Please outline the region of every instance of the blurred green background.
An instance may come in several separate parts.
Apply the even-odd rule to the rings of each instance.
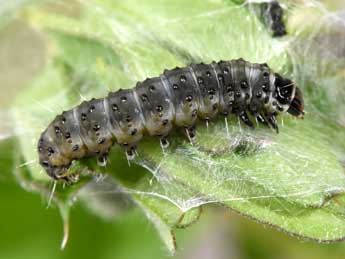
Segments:
[[[45,61],[42,53],[35,52],[42,47],[33,32],[27,29],[25,24],[18,20],[12,21],[7,14],[14,8],[26,1],[17,1],[3,0],[0,4],[0,12],[3,22],[0,32],[0,123],[0,214],[0,258],[99,258],[103,259],[110,258],[128,259],[145,258],[170,258],[154,228],[148,221],[141,210],[135,209],[124,211],[114,219],[103,219],[93,214],[81,203],[77,202],[72,209],[70,224],[70,239],[65,251],[60,251],[60,244],[62,237],[62,222],[59,212],[54,206],[47,208],[47,200],[36,193],[32,193],[23,189],[13,175],[13,152],[19,152],[13,149],[12,139],[8,136],[12,134],[7,112],[16,94],[38,73],[40,68]],[[186,229],[177,230],[178,250],[176,257],[181,259],[198,258],[202,259],[215,258],[219,259],[234,258],[345,258],[345,243],[331,244],[319,244],[300,240],[278,231],[261,225],[227,210],[209,206],[197,223]],[[329,7],[334,9],[341,8],[339,1],[328,1]]]

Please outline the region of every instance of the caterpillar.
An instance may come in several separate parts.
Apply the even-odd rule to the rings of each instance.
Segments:
[[[147,79],[142,82],[138,82],[134,88],[109,93],[107,97],[83,102],[78,106],[57,116],[40,136],[38,143],[39,162],[49,176],[56,180],[61,179],[68,181],[67,171],[73,161],[86,157],[96,156],[101,164],[105,165],[108,152],[116,142],[123,147],[129,160],[134,159],[137,143],[146,135],[159,136],[162,147],[166,148],[169,144],[167,137],[173,128],[184,128],[189,140],[195,140],[195,125],[197,120],[210,121],[220,114],[224,115],[235,114],[247,126],[254,128],[253,119],[262,124],[278,131],[276,116],[285,112],[300,118],[304,115],[304,105],[302,92],[290,79],[284,78],[271,70],[267,64],[250,63],[242,59],[214,62],[210,64],[192,64],[186,67],[166,70],[159,76]]]
[[[275,37],[281,37],[287,34],[285,25],[283,20],[284,14],[284,10],[281,6],[278,1],[268,1],[270,2],[266,2],[260,3],[260,9],[261,15],[263,18],[265,24],[269,27],[272,32],[272,36]]]

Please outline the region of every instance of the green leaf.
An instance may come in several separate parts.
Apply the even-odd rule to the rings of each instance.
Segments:
[[[36,145],[39,135],[56,115],[79,104],[81,100],[106,96],[108,91],[133,87],[136,81],[160,74],[164,69],[186,65],[191,62],[209,62],[213,60],[242,58],[255,62],[266,62],[276,71],[292,78],[292,72],[305,95],[308,113],[303,121],[294,119],[286,115],[279,119],[281,131],[278,135],[265,128],[258,127],[254,132],[239,124],[238,120],[231,117],[226,120],[220,118],[209,125],[197,125],[197,144],[193,146],[177,131],[171,138],[171,146],[163,152],[157,139],[147,138],[140,144],[138,158],[129,166],[119,147],[114,147],[109,158],[110,163],[104,168],[99,168],[94,157],[73,164],[72,172],[81,172],[80,183],[63,189],[59,183],[54,194],[55,200],[60,207],[69,208],[75,196],[90,184],[101,193],[120,193],[128,195],[132,201],[140,207],[155,226],[168,249],[173,253],[175,249],[173,230],[179,227],[188,226],[200,216],[200,206],[215,203],[237,211],[260,222],[277,227],[291,234],[321,241],[333,241],[343,239],[345,234],[343,199],[341,195],[345,189],[344,169],[340,162],[345,150],[344,128],[329,115],[332,108],[339,103],[323,93],[325,88],[316,87],[315,78],[304,72],[309,67],[305,61],[303,70],[296,70],[296,57],[289,52],[289,40],[274,40],[256,16],[248,9],[230,2],[218,1],[152,1],[95,1],[61,2],[29,7],[20,13],[45,35],[49,58],[44,70],[29,87],[18,96],[13,112],[17,131],[26,131],[19,139],[24,159],[28,162],[24,182],[33,183],[49,195],[49,180],[37,163]],[[97,189],[97,185],[102,186],[106,181],[97,181],[96,174],[107,175],[120,189],[110,185],[110,190]],[[80,196],[84,202],[92,202],[84,191]]]

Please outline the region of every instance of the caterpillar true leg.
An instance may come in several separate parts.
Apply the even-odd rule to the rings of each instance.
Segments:
[[[278,133],[279,133],[279,129],[277,123],[276,118],[274,114],[270,114],[272,115],[268,115],[267,118],[270,126]]]
[[[256,117],[257,121],[261,124],[267,127],[269,127],[269,124],[268,123],[262,114],[257,114]]]
[[[253,128],[254,128],[254,125],[250,119],[247,113],[243,111],[244,112],[242,112],[238,115],[242,122],[244,122],[248,127]]]

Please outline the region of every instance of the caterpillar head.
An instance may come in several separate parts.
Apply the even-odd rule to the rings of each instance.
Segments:
[[[65,174],[69,166],[69,161],[61,156],[61,155],[53,140],[49,135],[49,129],[43,132],[40,139],[38,143],[39,163],[45,170],[49,176],[56,180],[63,179],[65,178]]]
[[[292,115],[297,117],[299,118],[303,118],[304,112],[304,102],[302,93],[300,89],[289,79],[281,77],[279,74],[275,74],[275,81],[276,93],[277,97],[276,98],[279,104],[279,107],[283,107],[283,110],[286,111]]]
[[[304,105],[303,96],[301,90],[297,87],[296,87],[294,96],[290,104],[290,106],[287,112],[294,116],[301,118],[303,118],[304,114]]]

